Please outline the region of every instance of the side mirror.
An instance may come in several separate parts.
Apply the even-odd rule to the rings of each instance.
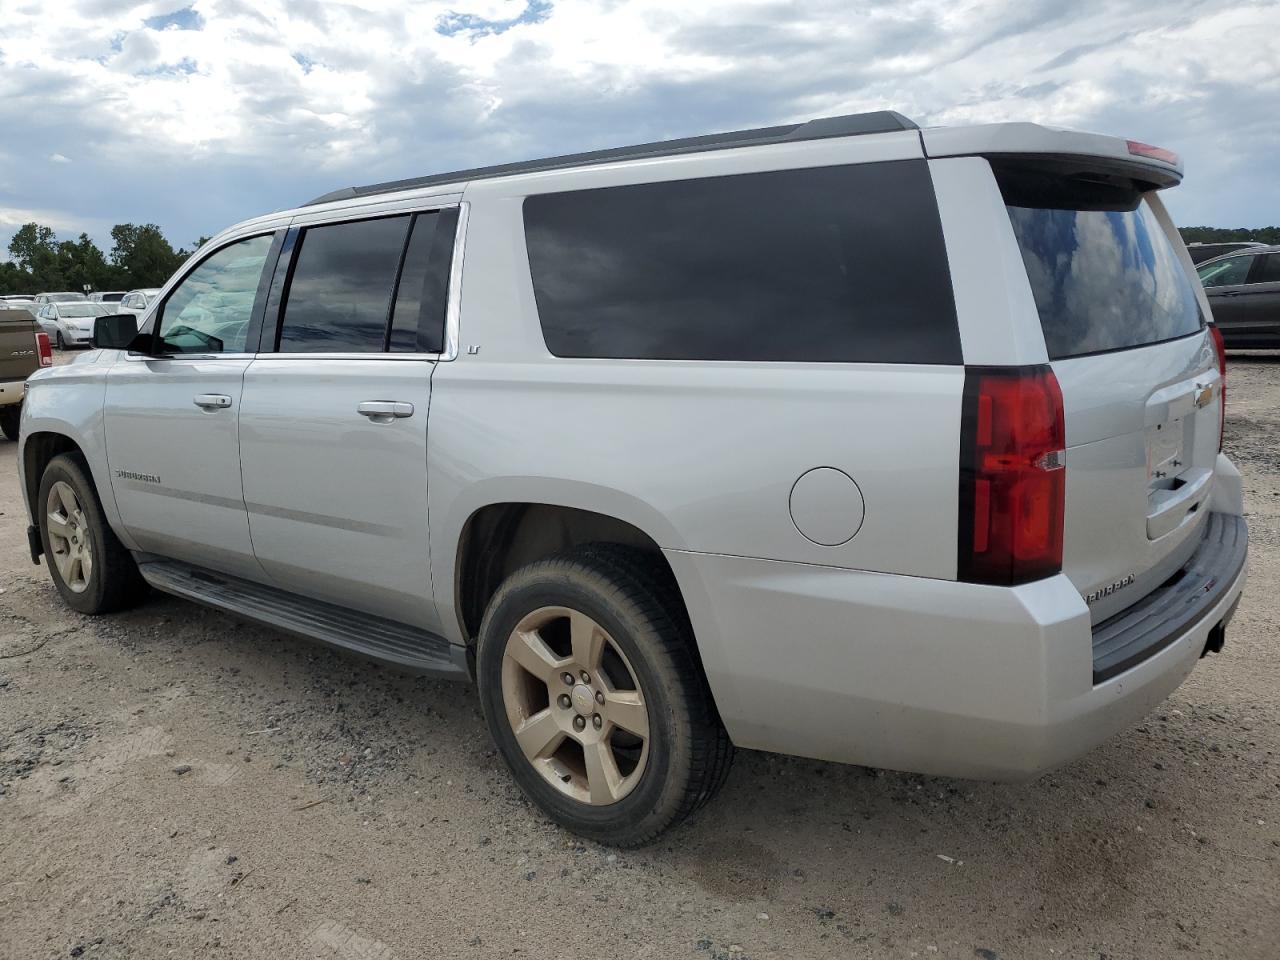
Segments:
[[[135,314],[119,313],[95,318],[92,346],[101,349],[127,349],[137,336],[138,330],[138,319]]]

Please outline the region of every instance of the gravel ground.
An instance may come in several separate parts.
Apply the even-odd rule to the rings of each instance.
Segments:
[[[0,439],[0,957],[312,957],[367,960],[449,957],[931,958],[1280,957],[1280,670],[1275,599],[1280,581],[1280,357],[1240,354],[1231,361],[1228,448],[1244,473],[1252,540],[1251,581],[1222,655],[1205,660],[1181,689],[1145,722],[1061,771],[1022,786],[953,781],[742,752],[723,794],[694,820],[641,852],[618,852],[579,840],[549,825],[522,799],[492,749],[468,687],[405,676],[160,595],[128,614],[90,620],[68,610],[27,555],[13,444]]]

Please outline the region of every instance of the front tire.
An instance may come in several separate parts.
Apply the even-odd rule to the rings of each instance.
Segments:
[[[56,346],[59,351],[66,351],[66,344],[62,332],[59,330],[55,332]]]
[[[130,553],[120,542],[105,520],[100,502],[84,460],[77,454],[61,454],[50,461],[41,479],[37,503],[40,532],[46,562],[55,586],[65,602],[74,609],[85,614],[107,613],[133,606],[145,595],[147,588]]]
[[[533,563],[513,573],[494,594],[482,623],[477,652],[477,677],[483,711],[492,736],[522,790],[551,818],[574,833],[624,848],[644,844],[706,803],[722,785],[732,760],[732,746],[720,721],[696,655],[691,629],[670,572],[662,563],[635,549],[594,543],[557,557]]]

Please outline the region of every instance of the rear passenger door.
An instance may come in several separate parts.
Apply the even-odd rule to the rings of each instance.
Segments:
[[[446,349],[447,288],[458,215],[456,207],[302,226],[292,230],[272,284],[260,353],[246,372],[240,418],[244,494],[255,553],[268,576],[283,589],[431,630],[438,626],[430,585],[427,512],[426,435],[432,371]]]

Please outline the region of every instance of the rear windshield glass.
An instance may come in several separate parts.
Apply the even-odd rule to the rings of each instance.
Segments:
[[[1030,282],[1051,360],[1152,344],[1192,334],[1202,327],[1202,319],[1194,287],[1150,207],[1136,191],[1093,184],[1055,184],[1030,175],[998,175]]]
[[[523,203],[527,245],[539,317],[548,349],[558,357],[755,361],[865,362],[956,364],[962,359],[944,245],[931,180],[924,161],[907,160],[651,183],[532,196]]]

